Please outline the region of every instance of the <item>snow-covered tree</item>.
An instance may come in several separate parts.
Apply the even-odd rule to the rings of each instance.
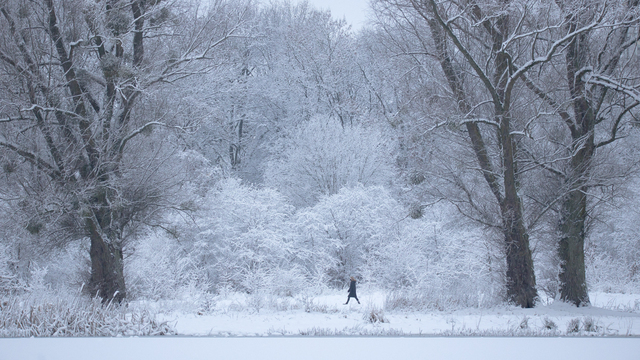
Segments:
[[[355,276],[366,281],[375,281],[369,275],[375,272],[370,267],[374,258],[379,256],[382,247],[398,238],[400,227],[399,223],[407,216],[404,209],[384,187],[355,185],[350,187],[343,187],[335,194],[325,196],[314,206],[300,211],[296,216],[296,223],[300,239],[298,240],[309,253],[305,260],[305,264],[311,273],[334,286],[341,286],[348,282],[349,276]]]
[[[193,139],[193,146],[234,176],[255,184],[262,184],[266,159],[274,152],[273,143],[297,123],[318,113],[327,114],[338,122],[349,123],[360,120],[359,108],[361,76],[355,60],[353,37],[345,21],[333,19],[327,11],[316,9],[307,3],[272,2],[263,4],[255,3],[248,10],[248,29],[241,38],[233,39],[224,46],[224,57],[220,57],[217,69],[210,75],[198,80],[198,87],[206,89],[210,95],[206,97],[207,120]]]
[[[324,195],[337,194],[342,187],[360,184],[367,186],[392,184],[394,173],[394,160],[395,146],[393,141],[378,128],[355,124],[342,126],[339,122],[324,116],[316,116],[307,122],[303,122],[281,141],[282,145],[278,157],[269,163],[266,175],[267,183],[289,197],[296,206],[312,206]]]
[[[0,32],[3,40],[0,46],[0,80],[3,84],[0,97],[0,146],[16,166],[13,172],[20,174],[22,182],[10,205],[25,213],[25,226],[33,233],[43,232],[49,227],[49,239],[64,240],[90,239],[91,277],[89,289],[104,298],[124,299],[126,294],[123,270],[123,246],[136,224],[143,223],[160,212],[168,188],[175,184],[175,178],[156,175],[174,152],[168,128],[188,128],[192,119],[176,116],[177,100],[170,105],[162,91],[166,85],[206,70],[209,63],[200,61],[209,58],[217,46],[236,32],[243,19],[242,8],[222,1],[207,5],[205,13],[199,12],[198,4],[140,0],[74,1],[45,0],[33,2],[11,0],[0,3]]]
[[[221,180],[202,201],[202,209],[196,218],[197,230],[192,236],[189,252],[207,270],[210,281],[215,290],[226,288],[251,293],[277,288],[286,293],[291,293],[304,284],[304,278],[297,263],[297,251],[290,230],[289,219],[293,212],[293,208],[282,195],[271,189],[260,189],[240,184],[240,180],[234,178]]]

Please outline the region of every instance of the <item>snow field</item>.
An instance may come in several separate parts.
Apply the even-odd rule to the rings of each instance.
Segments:
[[[489,308],[470,308],[446,311],[404,311],[384,309],[385,294],[381,292],[369,294],[363,291],[360,296],[361,306],[353,298],[348,305],[343,305],[347,294],[331,293],[301,300],[280,299],[262,300],[262,308],[252,307],[256,301],[249,297],[236,294],[216,301],[215,307],[206,313],[171,311],[160,314],[160,319],[174,326],[178,335],[199,336],[297,336],[303,335],[328,336],[353,336],[364,335],[387,336],[527,336],[640,336],[640,295],[616,295],[596,293],[592,294],[593,306],[579,308],[559,302],[539,306],[533,309],[504,306]],[[369,314],[373,312],[379,316],[373,320]]]
[[[151,359],[155,360],[208,359],[325,359],[348,358],[373,360],[378,359],[454,359],[490,360],[509,359],[528,360],[579,359],[583,360],[596,359],[636,360],[640,358],[640,295],[591,293],[593,306],[580,308],[557,302],[531,309],[503,306],[488,308],[467,308],[445,311],[404,311],[384,309],[385,293],[361,288],[359,305],[352,299],[349,305],[342,305],[346,299],[346,292],[329,292],[311,297],[280,298],[243,295],[235,293],[214,298],[208,311],[193,311],[193,302],[188,304],[153,302],[130,303],[131,307],[143,307],[158,311],[159,321],[167,320],[179,336],[67,338],[0,338],[0,360],[104,360]],[[370,322],[370,312],[374,312],[385,322]]]

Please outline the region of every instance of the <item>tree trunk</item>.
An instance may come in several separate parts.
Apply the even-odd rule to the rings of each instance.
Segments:
[[[594,110],[587,98],[586,84],[578,73],[586,64],[588,50],[586,33],[573,39],[567,47],[565,56],[567,69],[567,76],[574,114],[574,123],[568,125],[572,138],[570,172],[567,179],[568,191],[563,200],[560,217],[558,248],[558,253],[561,266],[559,275],[561,299],[579,306],[589,304],[586,282],[584,257],[585,225],[587,214],[586,206],[587,202],[587,188],[585,184],[595,150],[594,135],[596,121]],[[578,28],[577,20],[570,18],[569,29]]]
[[[506,278],[507,280],[507,296],[508,300],[519,306],[526,308],[534,308],[537,295],[536,283],[532,256],[529,245],[529,238],[523,223],[521,211],[506,205],[503,211],[503,218],[506,222],[504,231],[505,239],[505,248],[507,264]]]
[[[521,200],[518,194],[517,173],[515,154],[515,146],[510,134],[510,120],[508,116],[502,114],[501,119],[500,135],[502,147],[504,169],[503,173],[504,197],[500,207],[503,221],[507,267],[506,277],[507,283],[507,296],[508,300],[524,308],[531,308],[535,306],[537,294],[534,266],[531,253],[528,234],[524,223]]]
[[[559,273],[560,289],[561,300],[573,303],[577,306],[590,304],[586,284],[585,269],[584,242],[585,238],[586,206],[587,198],[583,189],[577,189],[569,192],[565,198],[562,205],[561,219],[559,224],[560,236],[558,250],[561,268]]]
[[[578,306],[590,304],[586,284],[584,246],[586,236],[587,204],[587,187],[584,183],[588,175],[588,171],[594,152],[594,144],[593,135],[573,132],[573,146],[580,146],[579,150],[574,150],[571,160],[571,170],[568,186],[568,191],[563,199],[560,216],[559,227],[558,252],[561,267],[559,272],[560,296],[563,301],[570,302]],[[584,129],[593,129],[592,122],[588,120],[593,111],[584,111],[581,124]]]
[[[114,299],[120,303],[126,296],[126,291],[124,278],[123,259],[122,249],[120,245],[114,242],[106,242],[91,218],[87,220],[90,230],[90,238],[91,242],[90,249],[91,269],[90,288],[94,294],[101,297],[104,302]]]

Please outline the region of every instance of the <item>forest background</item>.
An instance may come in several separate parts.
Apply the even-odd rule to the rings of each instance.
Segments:
[[[75,294],[109,303],[169,300],[198,301],[202,309],[217,295],[235,293],[288,297],[347,286],[350,275],[371,288],[387,291],[392,308],[441,309],[493,306],[506,303],[527,308],[549,298],[588,306],[590,291],[640,293],[640,250],[638,146],[640,108],[639,11],[638,0],[594,1],[478,1],[372,0],[370,22],[359,31],[306,3],[234,1],[82,0],[1,0],[0,37],[0,290],[5,306],[36,293]]]

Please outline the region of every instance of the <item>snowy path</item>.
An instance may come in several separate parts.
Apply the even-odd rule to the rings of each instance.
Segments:
[[[163,337],[159,338],[66,338],[62,339],[38,338],[0,339],[0,360],[120,360],[135,359],[174,360],[191,359],[195,360],[254,359],[274,360],[303,359],[313,360],[318,359],[427,359],[431,360],[448,359],[494,360],[505,359],[532,360],[577,359],[584,360],[597,359],[636,360],[640,358],[640,338],[523,338],[395,337],[325,337],[315,338],[293,337],[247,338],[209,338]]]

